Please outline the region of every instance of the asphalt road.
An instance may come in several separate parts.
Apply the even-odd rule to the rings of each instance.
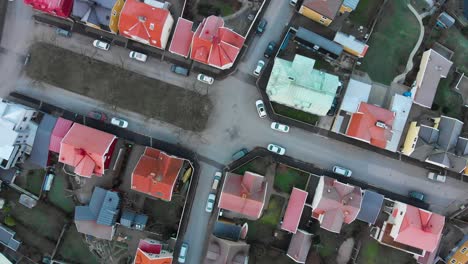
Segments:
[[[127,69],[186,88],[208,93],[214,104],[213,111],[209,119],[207,129],[201,133],[186,132],[174,126],[133,113],[70,93],[61,89],[45,85],[38,86],[23,75],[16,81],[16,90],[58,106],[84,115],[91,110],[100,110],[111,116],[115,115],[126,118],[130,122],[129,129],[150,136],[173,143],[178,143],[197,152],[201,161],[201,170],[200,177],[186,235],[183,239],[191,244],[187,263],[201,263],[203,241],[207,233],[207,226],[209,214],[205,213],[205,207],[214,171],[230,161],[231,154],[243,147],[250,149],[256,146],[265,146],[271,142],[280,144],[287,149],[286,154],[324,168],[330,168],[336,164],[352,169],[353,176],[371,184],[404,195],[410,190],[423,191],[427,196],[427,202],[431,204],[431,210],[441,213],[447,213],[466,201],[468,184],[449,178],[445,184],[429,182],[426,178],[426,170],[341,142],[333,140],[292,127],[289,134],[278,133],[269,128],[270,122],[268,118],[260,119],[256,112],[254,102],[260,97],[250,73],[259,58],[263,58],[263,51],[269,41],[279,39],[283,28],[293,11],[286,0],[272,0],[265,14],[269,24],[263,36],[254,39],[237,73],[221,81],[217,81],[211,86],[201,86],[195,79],[194,74],[187,78],[177,76],[170,73],[168,64],[152,58],[145,64],[130,60],[127,55],[129,51],[119,47],[112,47],[109,52],[95,50],[91,45],[91,39],[76,34],[70,39],[55,37],[53,29],[43,26],[36,26],[34,33],[35,37],[75,51],[85,53],[97,59],[119,65],[124,65]],[[16,34],[30,34],[30,29],[25,32],[23,26],[5,28],[6,37]],[[21,13],[21,9],[28,9],[19,7],[14,9],[15,14],[11,15],[8,19],[27,19],[31,12]],[[20,52],[13,42],[2,42],[2,47]],[[2,75],[0,81],[7,81],[8,76]],[[21,1],[16,1],[15,5],[22,5]],[[0,60],[6,61],[3,53]]]

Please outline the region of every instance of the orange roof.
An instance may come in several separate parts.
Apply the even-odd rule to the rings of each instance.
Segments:
[[[388,140],[390,140],[392,134],[391,130],[395,117],[395,113],[389,110],[373,105],[361,102],[358,111],[352,115],[346,134],[347,135],[364,141],[381,148],[385,148]],[[382,123],[378,127],[377,123]],[[386,128],[382,127],[384,123]]]
[[[137,249],[134,264],[171,264],[173,259],[172,256],[162,257],[150,257],[150,254],[147,254],[140,249]]]
[[[172,17],[167,9],[158,8],[144,3],[137,0],[127,0],[125,3],[120,15],[119,24],[119,33],[122,35],[140,42],[163,49],[165,48],[169,34],[172,28],[173,21]]]
[[[174,186],[178,175],[183,165],[183,159],[172,156],[154,148],[146,147],[144,152],[141,157],[133,172],[131,188],[137,191],[159,198],[169,201],[171,200]]]
[[[90,177],[93,175],[102,176],[107,165],[110,160],[112,153],[112,148],[111,147],[116,140],[115,136],[111,134],[88,127],[80,124],[74,123],[61,142],[59,157],[59,161],[75,168],[74,172],[78,175],[86,177]]]
[[[145,240],[140,240],[133,264],[171,264],[173,258],[171,253],[163,251],[160,242],[149,239],[143,239]]]

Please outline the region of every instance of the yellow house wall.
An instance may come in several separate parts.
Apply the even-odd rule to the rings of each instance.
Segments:
[[[348,53],[355,56],[359,57],[360,55],[360,53],[356,52],[356,51],[344,46],[343,45],[343,49]]]
[[[320,14],[308,8],[303,5],[300,9],[299,12],[301,14],[316,22],[324,25],[325,26],[329,26],[332,21],[331,19],[324,17]]]
[[[348,12],[352,12],[352,8],[348,7],[344,5],[343,4],[340,8],[339,12],[342,13]]]
[[[124,0],[117,0],[112,9],[111,14],[109,26],[110,30],[114,33],[118,33],[118,27],[121,10],[123,9],[124,4]]]

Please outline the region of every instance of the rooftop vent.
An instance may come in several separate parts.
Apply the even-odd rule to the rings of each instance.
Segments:
[[[149,26],[150,30],[154,30],[154,23],[150,23],[150,28]]]
[[[291,76],[288,76],[288,79],[291,81],[295,81],[295,77]]]
[[[377,121],[375,124],[376,126],[380,128],[387,129],[387,125],[383,122],[381,121]]]
[[[138,16],[139,23],[140,22],[145,22],[146,21],[146,17],[144,16]]]

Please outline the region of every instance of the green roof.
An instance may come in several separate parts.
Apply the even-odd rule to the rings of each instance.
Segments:
[[[309,58],[296,54],[293,61],[276,58],[274,64],[270,78],[266,90],[270,100],[299,110],[321,116],[325,115],[331,107],[334,98],[336,94],[337,89],[340,84],[338,77],[318,70],[312,69],[315,63],[314,59]]]

